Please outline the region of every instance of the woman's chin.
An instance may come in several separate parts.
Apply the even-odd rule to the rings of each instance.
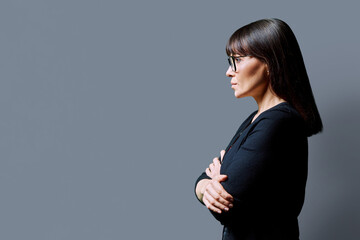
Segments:
[[[234,94],[235,97],[237,98],[241,98],[245,97],[245,94],[244,93],[240,93],[235,91]]]

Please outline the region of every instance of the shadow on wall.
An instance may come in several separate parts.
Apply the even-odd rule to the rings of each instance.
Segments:
[[[322,113],[322,117],[324,125],[324,132],[317,136],[310,138],[309,143],[310,154],[309,163],[309,175],[307,191],[307,195],[301,222],[302,230],[301,238],[309,240],[356,240],[360,239],[360,132],[360,112],[355,100],[352,101],[342,102]]]

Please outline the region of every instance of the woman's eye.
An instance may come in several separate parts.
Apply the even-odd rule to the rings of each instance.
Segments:
[[[241,60],[238,56],[237,58],[235,58],[236,63],[237,62],[241,62]]]

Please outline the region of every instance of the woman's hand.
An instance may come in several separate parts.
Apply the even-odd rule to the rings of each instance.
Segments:
[[[233,197],[227,192],[226,191],[220,183],[221,182],[226,180],[228,176],[224,175],[218,175],[211,179],[213,180],[208,180],[207,184],[205,185],[201,191],[203,195],[202,200],[206,207],[212,211],[216,212],[220,214],[223,211],[229,211],[229,209],[233,207]]]
[[[219,158],[214,158],[213,161],[205,171],[207,175],[208,176],[213,179],[214,178],[217,176],[221,175],[220,174],[221,163],[223,159],[225,152],[225,150],[221,150],[220,154],[221,156],[221,162],[220,162]]]

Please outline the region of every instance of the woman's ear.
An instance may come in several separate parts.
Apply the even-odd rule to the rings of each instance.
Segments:
[[[267,64],[265,64],[265,68],[266,76],[269,77],[270,75],[269,68]]]

